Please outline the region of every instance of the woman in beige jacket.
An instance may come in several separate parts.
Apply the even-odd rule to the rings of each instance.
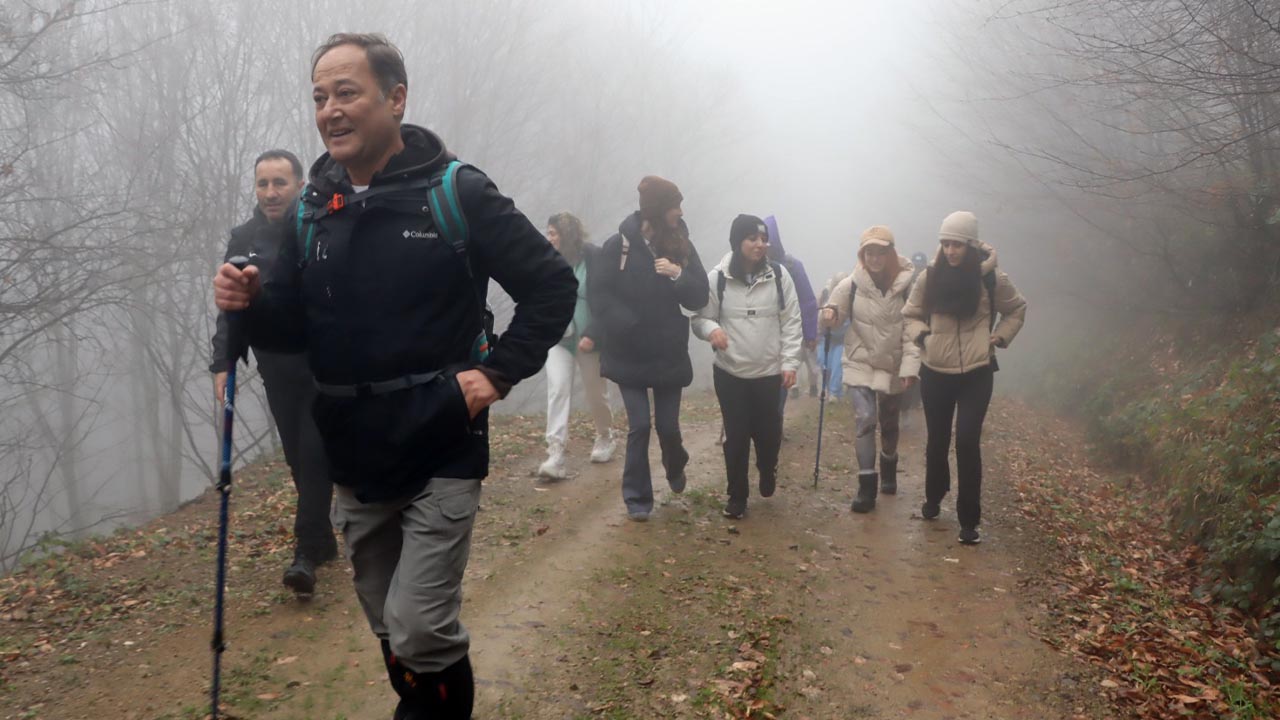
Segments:
[[[953,418],[955,423],[958,486],[957,505],[961,544],[977,544],[980,540],[982,463],[980,445],[982,427],[993,390],[996,348],[1008,347],[1024,323],[1026,302],[1005,273],[998,269],[995,249],[979,241],[977,217],[962,210],[946,217],[939,232],[940,249],[933,263],[916,281],[904,311],[909,339],[922,349],[921,392],[928,433],[926,453],[926,499],[921,511],[925,520],[939,517],[941,501],[950,489],[949,455]]]
[[[851,275],[836,285],[820,317],[824,327],[839,327],[852,320],[845,337],[842,380],[850,395],[855,411],[857,434],[855,445],[859,467],[857,495],[850,506],[854,512],[865,513],[874,510],[878,489],[888,495],[895,494],[901,393],[916,380],[920,362],[917,349],[904,332],[903,310],[914,274],[912,262],[897,253],[892,232],[886,226],[872,226],[861,235],[858,263]],[[876,470],[877,453],[875,432],[878,424],[880,428],[880,472]]]

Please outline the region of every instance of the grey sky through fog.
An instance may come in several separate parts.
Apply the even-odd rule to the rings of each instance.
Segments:
[[[672,3],[670,7],[690,23],[690,53],[733,72],[749,102],[753,135],[743,146],[745,152],[760,153],[749,195],[740,198],[744,211],[778,213],[786,245],[814,266],[849,269],[858,234],[869,224],[889,224],[906,254],[919,250],[932,253],[938,221],[950,210],[980,202],[968,189],[939,176],[952,169],[946,157],[936,152],[918,128],[940,124],[920,95],[931,90],[944,49],[939,17],[929,12],[929,2],[884,0],[850,3],[711,0],[697,3]]]

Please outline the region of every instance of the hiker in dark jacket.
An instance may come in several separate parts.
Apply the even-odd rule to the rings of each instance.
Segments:
[[[314,412],[338,487],[334,521],[343,531],[358,597],[382,648],[391,684],[401,698],[396,718],[470,718],[474,692],[468,634],[459,620],[462,581],[481,484],[488,471],[488,407],[543,365],[548,349],[562,338],[576,303],[576,280],[562,257],[480,170],[457,165],[438,137],[423,128],[401,123],[407,99],[407,76],[400,52],[381,35],[341,34],[329,38],[313,55],[312,82],[317,126],[328,152],[315,162],[286,233],[278,261],[265,274],[224,263],[214,281],[216,302],[223,311],[243,311],[250,340],[266,348],[307,352],[319,392]],[[507,331],[492,348],[485,330],[485,293],[492,276],[517,304]]]
[[[693,373],[688,351],[689,315],[708,303],[708,278],[682,219],[682,195],[675,184],[655,176],[647,176],[638,184],[640,210],[623,219],[618,232],[603,245],[595,271],[588,279],[597,331],[603,330],[601,374],[619,385],[629,424],[622,488],[627,514],[634,521],[646,521],[653,509],[653,493],[648,454],[651,422],[657,433],[667,480],[673,492],[683,492],[686,483],[685,470],[689,457],[683,445],[679,424],[679,411],[682,389],[692,383]],[[652,421],[649,394],[653,390]]]
[[[329,516],[333,490],[327,462],[316,426],[310,412],[316,391],[304,353],[276,353],[254,346],[253,351],[265,387],[269,408],[275,423],[298,497],[294,521],[295,550],[292,563],[284,572],[282,583],[300,595],[311,595],[316,585],[315,568],[335,558],[338,551]],[[262,153],[254,163],[256,204],[252,219],[232,230],[224,260],[236,256],[254,257],[262,264],[272,263],[279,253],[285,214],[303,185],[303,169],[297,157],[287,151],[273,150]],[[227,324],[225,314],[219,313],[213,338],[210,369],[215,378],[215,399],[219,406],[224,402],[227,373]]]
[[[802,364],[808,375],[809,393],[810,397],[816,397],[820,378],[817,361],[818,309],[817,299],[802,262],[796,257],[786,252],[783,246],[776,218],[771,215],[763,218],[769,233],[768,259],[783,266],[793,279],[799,299],[803,334],[803,349]],[[791,397],[799,397],[799,381],[791,389]],[[780,412],[785,408],[786,394],[784,391],[780,400]]]

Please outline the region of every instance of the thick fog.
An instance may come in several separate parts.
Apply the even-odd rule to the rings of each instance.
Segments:
[[[0,8],[0,570],[45,535],[68,538],[168,511],[212,483],[217,452],[216,415],[208,363],[214,316],[209,283],[232,228],[252,213],[252,158],[269,147],[290,149],[308,163],[324,151],[312,123],[308,69],[311,50],[333,31],[384,32],[405,53],[409,74],[408,122],[429,126],[464,160],[484,169],[540,228],[551,213],[567,209],[582,217],[595,243],[604,242],[636,204],[636,184],[643,175],[659,174],[680,184],[692,238],[709,268],[726,252],[730,221],[737,213],[777,216],[785,248],[804,262],[817,291],[836,271],[853,269],[859,233],[874,223],[892,227],[901,253],[935,255],[938,224],[951,210],[973,210],[1005,269],[1030,301],[1032,322],[1004,363],[1002,390],[1035,383],[1047,356],[1087,336],[1087,319],[1197,304],[1196,289],[1213,281],[1251,288],[1240,267],[1261,266],[1263,284],[1275,282],[1274,246],[1255,263],[1223,260],[1201,276],[1194,237],[1258,223],[1256,164],[1275,170],[1273,91],[1280,53],[1256,13],[1275,15],[1275,3],[1224,2],[1197,17],[1230,47],[1250,47],[1227,69],[1257,85],[1218,93],[1198,50],[1164,64],[1148,41],[1179,42],[1177,8],[1146,2],[1126,4],[1127,18],[1110,17],[1118,3],[907,0],[864,2],[473,0],[278,3],[33,0]],[[248,370],[237,435],[240,461],[275,450],[258,382]],[[538,412],[544,400],[536,377],[518,388],[498,412]],[[695,339],[700,383],[710,375],[709,355]],[[490,296],[502,316],[510,305],[495,285]],[[1198,34],[1183,46],[1213,42]]]

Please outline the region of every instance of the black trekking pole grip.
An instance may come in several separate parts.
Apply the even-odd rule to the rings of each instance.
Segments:
[[[219,718],[220,671],[221,655],[225,648],[223,621],[228,528],[229,522],[229,500],[232,478],[232,446],[237,361],[247,353],[243,344],[242,323],[243,319],[240,311],[227,311],[225,315],[227,323],[227,376],[225,392],[219,479],[217,486],[220,498],[217,558],[214,630],[211,645],[213,652],[213,676],[211,688],[211,720]],[[234,256],[227,261],[241,271],[249,265],[249,258],[242,256]]]
[[[227,354],[228,366],[226,370],[230,371],[237,361],[247,357],[247,348],[244,343],[243,320],[243,311],[227,311],[225,315],[227,326]],[[229,257],[226,262],[234,266],[237,270],[244,271],[250,264],[250,258],[242,255]]]

